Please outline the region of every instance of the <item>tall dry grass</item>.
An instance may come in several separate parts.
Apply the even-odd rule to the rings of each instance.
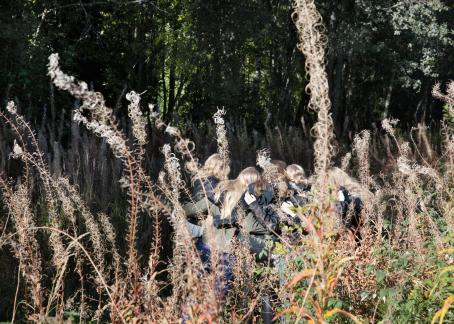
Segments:
[[[146,112],[140,106],[140,95],[134,92],[127,94],[129,124],[119,122],[101,94],[60,70],[58,54],[49,58],[49,76],[58,89],[68,92],[81,102],[72,115],[75,124],[71,128],[73,153],[65,152],[53,141],[51,149],[43,150],[43,132],[36,134],[12,101],[0,115],[15,141],[10,150],[21,169],[17,178],[0,177],[0,185],[6,217],[2,218],[1,249],[10,248],[18,263],[11,320],[24,319],[37,322],[60,321],[70,318],[82,321],[185,323],[220,322],[236,323],[259,320],[264,305],[271,303],[276,321],[323,323],[330,322],[407,322],[452,320],[453,287],[454,135],[448,118],[453,116],[454,87],[449,83],[444,93],[438,85],[433,94],[447,104],[442,153],[434,149],[423,125],[417,127],[417,137],[397,135],[398,120],[383,120],[382,130],[366,130],[356,135],[349,152],[343,152],[342,169],[332,168],[336,163],[324,55],[326,39],[321,18],[312,0],[297,0],[294,18],[300,37],[299,47],[306,58],[306,71],[309,78],[310,108],[317,112],[318,120],[313,129],[314,143],[302,141],[302,131],[294,128],[268,128],[263,136],[240,125],[228,125],[223,110],[218,110],[208,131],[214,140],[202,147],[207,135],[194,128],[188,130],[195,140],[189,139],[180,129],[164,123],[151,104]],[[202,157],[216,151],[237,170],[257,163],[264,171],[264,178],[284,195],[285,177],[271,161],[271,154],[290,163],[299,162],[314,173],[310,203],[293,210],[302,221],[293,224],[281,214],[281,229],[274,233],[277,240],[263,260],[258,263],[247,245],[234,238],[232,248],[234,278],[226,297],[222,293],[224,269],[211,232],[213,218],[208,214],[206,227],[211,253],[209,263],[202,263],[186,225],[183,202],[190,200],[190,179],[198,178],[200,166],[198,150]],[[335,207],[338,188],[341,184],[362,197],[361,225],[352,232],[344,227]],[[97,173],[102,180],[105,193],[102,202],[109,202],[109,192],[123,204],[116,212],[122,218],[123,230],[108,207],[96,209],[86,201],[98,194],[93,179]],[[160,147],[149,164],[149,147]],[[72,170],[71,178],[64,178],[65,170]],[[97,136],[97,141],[88,136],[89,132]],[[111,153],[115,161],[106,158]],[[80,181],[84,190],[76,185]]]
[[[187,232],[181,204],[190,189],[185,179],[197,174],[200,160],[194,155],[196,146],[177,129],[164,124],[153,111],[148,112],[157,130],[167,133],[171,144],[164,145],[161,153],[164,166],[156,181],[151,180],[141,165],[146,154],[144,148],[148,136],[139,120],[130,136],[122,132],[109,117],[105,117],[103,125],[90,120],[101,113],[81,110],[76,118],[91,127],[100,127],[96,133],[100,136],[114,136],[107,142],[123,165],[117,184],[125,191],[129,207],[125,215],[130,227],[121,234],[106,214],[93,212],[76,187],[67,179],[55,176],[44,159],[35,135],[11,103],[2,117],[14,132],[16,139],[12,157],[22,161],[23,175],[20,182],[2,179],[2,195],[9,217],[2,238],[2,246],[10,245],[19,263],[19,282],[13,320],[24,316],[31,320],[40,321],[54,317],[62,319],[75,312],[81,320],[109,318],[112,322],[147,321],[163,322],[192,321],[238,322],[253,318],[259,318],[263,300],[271,300],[277,318],[313,320],[319,322],[344,316],[356,321],[377,321],[398,316],[412,317],[388,301],[395,300],[406,306],[414,298],[425,298],[439,305],[430,315],[450,317],[445,312],[450,302],[445,276],[452,261],[452,163],[448,154],[435,159],[436,150],[429,150],[422,134],[406,140],[395,133],[396,122],[384,121],[383,125],[390,144],[378,133],[365,131],[356,136],[350,151],[343,163],[346,171],[354,170],[360,180],[355,184],[343,173],[327,177],[327,192],[322,203],[316,201],[297,211],[305,223],[305,228],[283,229],[267,263],[256,264],[247,247],[234,241],[236,265],[233,270],[235,278],[228,296],[222,303],[217,286],[223,270],[215,266],[207,273]],[[362,215],[361,240],[359,245],[341,226],[333,205],[335,186],[343,182],[360,193],[364,204]],[[280,175],[271,162],[270,153],[261,151],[257,162],[275,185],[279,185]],[[137,227],[144,220],[152,223],[151,243],[147,253],[139,249]],[[166,221],[172,225],[172,248],[169,264],[163,256],[163,225]],[[382,162],[373,155],[390,153],[394,162],[382,163],[384,173],[373,173],[370,161]],[[214,150],[226,149],[226,128],[218,130],[221,144],[214,143]],[[33,207],[38,186],[46,217]],[[452,130],[446,127],[443,134],[446,151],[452,144]],[[131,115],[137,116],[138,98],[129,97]],[[212,266],[218,263],[216,250],[213,246]],[[427,280],[435,280],[436,284],[428,290]],[[101,114],[110,116],[105,106]],[[231,151],[227,156],[234,161],[235,157]],[[295,240],[295,231],[301,234]]]

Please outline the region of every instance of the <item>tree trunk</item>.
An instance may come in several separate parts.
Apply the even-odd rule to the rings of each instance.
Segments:
[[[382,115],[382,119],[386,118],[388,116],[389,108],[391,100],[392,93],[394,86],[394,81],[395,77],[394,73],[393,73],[388,87],[385,101],[384,109]]]
[[[334,73],[333,81],[332,100],[332,116],[336,135],[340,133],[343,123],[343,117],[342,112],[344,109],[343,105],[344,101],[344,80],[343,76],[344,70],[345,57],[344,53],[339,53],[336,57],[333,71]]]
[[[165,66],[165,59],[164,62],[162,70],[162,78],[163,96],[163,103],[162,112],[163,116],[166,116],[167,110],[167,89],[166,85]]]
[[[166,120],[172,120],[174,111],[175,103],[175,88],[176,78],[175,74],[176,70],[174,60],[173,62],[173,58],[170,64],[169,77],[169,90],[168,103],[168,107],[166,115]]]

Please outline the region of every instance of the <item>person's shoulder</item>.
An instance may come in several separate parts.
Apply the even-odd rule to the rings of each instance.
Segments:
[[[275,194],[273,186],[271,184],[267,184],[263,189],[263,190],[260,197],[261,197],[260,202],[263,205],[267,205],[271,203],[275,197]]]
[[[247,191],[245,191],[241,196],[239,200],[239,206],[240,206],[244,209],[248,209],[249,205],[246,203],[245,196]]]
[[[215,177],[213,176],[209,176],[205,178],[198,178],[193,181],[193,188],[197,191],[202,189],[202,187],[206,189],[208,188],[210,189],[216,187],[219,182],[219,180]]]
[[[204,182],[207,184],[209,184],[214,187],[218,185],[220,181],[217,177],[213,176],[208,176],[208,177],[204,179],[206,180]]]
[[[198,178],[194,179],[193,179],[192,183],[192,187],[195,188],[200,187],[202,183],[202,179]]]

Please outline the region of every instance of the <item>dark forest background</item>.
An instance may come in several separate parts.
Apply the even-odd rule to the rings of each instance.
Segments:
[[[67,176],[74,183],[79,185],[86,198],[105,209],[121,193],[116,180],[121,173],[121,165],[112,155],[106,144],[73,122],[70,113],[79,103],[68,94],[55,89],[47,75],[48,55],[59,52],[64,70],[89,84],[94,89],[103,93],[109,106],[113,108],[123,129],[130,130],[125,95],[132,90],[142,94],[142,107],[145,113],[149,103],[155,104],[166,122],[179,126],[188,137],[195,141],[200,161],[216,150],[215,134],[212,116],[219,106],[227,110],[229,139],[232,152],[232,177],[242,168],[255,163],[256,150],[269,147],[273,157],[300,164],[310,171],[312,163],[312,144],[310,130],[316,118],[315,113],[307,110],[306,79],[303,56],[297,48],[297,34],[292,18],[292,0],[155,0],[151,1],[55,0],[1,0],[0,5],[0,109],[4,110],[9,100],[14,100],[21,112],[34,128],[52,173],[56,176]],[[327,68],[339,159],[349,148],[353,135],[364,128],[371,129],[377,150],[371,149],[372,162],[384,166],[390,156],[378,149],[389,146],[380,135],[380,122],[384,117],[400,119],[399,127],[408,130],[417,125],[434,130],[434,143],[438,141],[437,129],[443,114],[443,104],[432,97],[431,90],[436,81],[444,82],[453,78],[453,6],[451,1],[375,0],[351,0],[333,1],[319,0],[316,5],[323,15],[329,39],[327,50]],[[9,158],[14,138],[6,125],[2,124],[0,131],[0,170],[8,176],[16,177],[21,171],[21,164]],[[158,148],[170,140],[150,125],[151,139],[146,152],[149,171],[156,176],[162,165],[162,155]]]
[[[305,109],[308,97],[305,93],[304,57],[296,48],[296,31],[291,18],[291,0],[197,0],[109,1],[3,0],[0,4],[0,91],[3,108],[8,100],[15,99],[25,114],[36,123],[41,123],[44,117],[49,128],[63,121],[66,125],[73,103],[70,97],[53,89],[46,74],[47,57],[54,52],[59,52],[65,69],[103,93],[111,107],[118,107],[118,115],[124,114],[125,106],[120,104],[128,91],[144,92],[143,102],[156,103],[167,121],[179,122],[189,117],[196,124],[205,123],[218,107],[225,107],[231,119],[238,121],[246,120],[248,126],[262,130],[264,122],[277,120],[282,124],[300,126],[301,115],[309,125],[314,117]],[[400,119],[402,127],[424,121],[428,124],[441,118],[441,105],[433,102],[430,92],[435,81],[451,79],[454,62],[452,28],[453,21],[452,2],[439,0],[422,1],[402,0],[354,0],[322,1],[316,3],[324,18],[329,37],[327,68],[331,89],[332,109],[337,135],[341,138],[351,132],[370,127],[387,115]]]

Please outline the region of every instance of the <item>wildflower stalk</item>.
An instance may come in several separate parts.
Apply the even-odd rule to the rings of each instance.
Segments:
[[[309,78],[309,82],[306,89],[310,96],[308,108],[317,112],[318,117],[317,121],[312,129],[315,139],[314,146],[314,168],[320,187],[322,195],[326,193],[327,175],[328,168],[330,167],[333,148],[332,141],[334,137],[333,130],[333,123],[330,110],[331,104],[329,97],[329,88],[327,75],[325,71],[325,51],[327,40],[323,23],[322,18],[315,5],[314,0],[294,0],[294,6],[293,19],[298,31],[299,39],[298,47],[305,57],[305,66],[306,74]]]

